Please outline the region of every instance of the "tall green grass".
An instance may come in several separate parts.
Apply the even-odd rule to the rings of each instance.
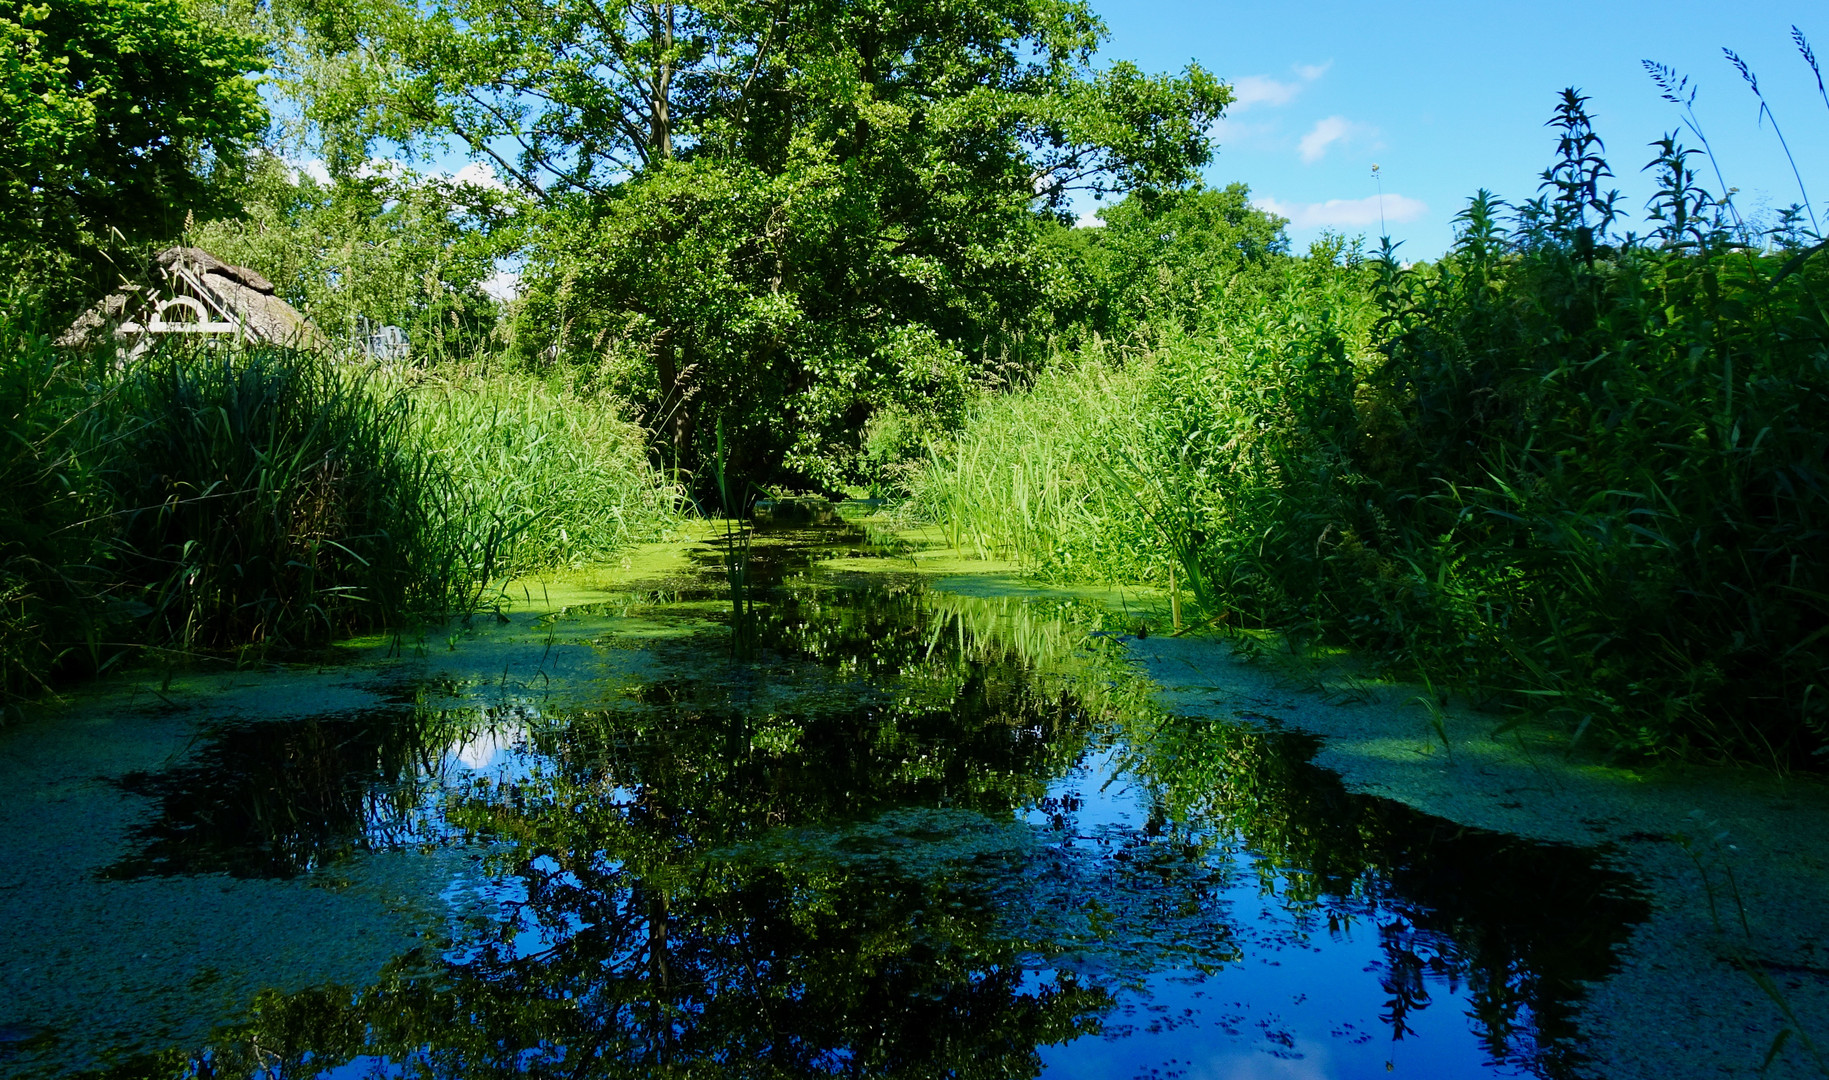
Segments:
[[[630,544],[662,538],[681,521],[682,496],[649,465],[643,431],[625,419],[613,399],[583,395],[560,383],[526,375],[447,366],[424,373],[395,373],[396,385],[411,403],[410,422],[413,440],[450,476],[472,561],[501,576],[583,565],[606,558]]]
[[[92,451],[109,461],[101,473],[109,520],[105,548],[113,578],[110,593],[146,605],[149,638],[188,649],[310,644],[366,628],[397,625],[410,616],[455,608],[487,567],[465,557],[465,512],[446,469],[415,446],[410,405],[402,395],[384,393],[365,373],[313,354],[276,350],[165,349],[127,367],[109,389],[114,401]]]
[[[986,401],[916,481],[913,504],[969,549],[1015,556],[1043,575],[1167,583],[1170,564],[1204,602],[1205,617],[1347,643],[1385,658],[1397,672],[1461,688],[1499,709],[1557,717],[1573,735],[1630,754],[1742,758],[1788,768],[1829,754],[1829,288],[1822,247],[1798,248],[1794,232],[1755,237],[1697,184],[1686,150],[1666,138],[1650,168],[1661,180],[1651,235],[1621,237],[1583,99],[1571,92],[1558,110],[1560,155],[1539,198],[1510,209],[1483,191],[1461,217],[1458,245],[1437,263],[1403,266],[1388,245],[1376,259],[1293,258],[1264,286],[1220,293],[1201,337],[1165,335],[1149,355],[1122,361],[1092,354],[1056,367],[1023,396]]]
[[[0,694],[8,702],[147,646],[183,651],[296,649],[350,633],[474,610],[492,582],[516,574],[603,558],[625,544],[659,535],[676,519],[675,500],[644,459],[640,433],[616,417],[613,406],[518,377],[416,378],[285,349],[166,348],[131,363],[58,351],[35,329],[29,303],[0,308],[0,403],[7,429],[0,460]]]
[[[0,419],[5,438],[0,443],[0,703],[42,689],[55,672],[78,659],[99,665],[108,622],[122,614],[119,608],[88,602],[96,572],[95,530],[88,525],[92,460],[75,451],[97,405],[92,389],[99,368],[93,359],[55,350],[23,301],[16,298],[0,304]]]

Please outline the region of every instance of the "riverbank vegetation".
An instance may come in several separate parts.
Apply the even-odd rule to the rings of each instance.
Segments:
[[[5,693],[150,643],[182,649],[288,646],[476,604],[502,574],[592,561],[719,500],[716,472],[738,490],[892,495],[967,551],[1012,558],[1044,578],[1160,585],[1184,598],[1188,623],[1357,649],[1399,676],[1465,692],[1505,717],[1544,716],[1615,752],[1821,765],[1829,751],[1829,580],[1825,580],[1825,257],[1805,205],[1754,223],[1698,180],[1696,154],[1666,136],[1648,167],[1660,187],[1634,235],[1580,94],[1569,90],[1555,112],[1555,156],[1533,200],[1470,199],[1451,252],[1421,264],[1340,236],[1298,252],[1245,188],[1200,182],[1231,88],[1198,66],[1163,76],[1093,59],[1104,29],[1084,3],[1019,0],[943,12],[900,0],[781,7],[621,4],[568,15],[481,0],[460,16],[394,0],[287,0],[256,12],[54,0],[5,32],[97,67],[17,72],[44,110],[24,118],[11,169],[33,194],[0,212],[0,238],[13,284],[6,317]],[[345,348],[335,362],[273,351],[230,359],[160,355],[128,365],[53,350],[47,335],[160,246],[180,237],[260,272]],[[79,76],[117,87],[107,109],[187,119],[173,143],[64,103]],[[178,33],[182,79],[139,70],[108,42]],[[1096,229],[1070,226],[1071,193],[1117,194]],[[356,362],[388,325],[412,345]],[[429,167],[441,146],[473,158],[455,175]],[[1657,68],[1657,87],[1679,105],[1683,85]],[[546,59],[588,56],[589,79]],[[271,68],[275,94],[261,98],[250,79]]]
[[[0,326],[8,357],[0,399],[13,435],[0,462],[6,496],[0,516],[0,689],[11,700],[71,675],[99,671],[148,647],[167,655],[282,654],[370,628],[400,629],[416,620],[471,612],[493,599],[488,586],[508,576],[601,558],[621,545],[660,536],[678,517],[676,497],[647,466],[638,431],[601,408],[582,405],[564,388],[513,374],[467,378],[414,376],[287,350],[166,349],[124,365],[55,348],[34,328],[11,317]]]
[[[1300,257],[1238,254],[1211,296],[1190,305],[1131,299],[1130,309],[1172,312],[1120,346],[1101,339],[1063,357],[1021,393],[984,400],[911,484],[915,505],[958,543],[1061,578],[1177,584],[1210,622],[1353,646],[1383,660],[1396,674],[1466,691],[1506,715],[1550,714],[1575,735],[1629,754],[1747,758],[1783,768],[1821,760],[1829,741],[1829,576],[1825,551],[1829,271],[1790,213],[1769,235],[1755,235],[1696,181],[1691,152],[1666,138],[1650,166],[1661,181],[1648,236],[1623,235],[1601,184],[1608,172],[1579,97],[1570,92],[1557,116],[1561,150],[1538,199],[1511,209],[1482,191],[1465,208],[1455,248],[1435,263],[1403,265],[1390,247],[1371,255],[1334,244]],[[1106,232],[1125,240],[1121,217]]]

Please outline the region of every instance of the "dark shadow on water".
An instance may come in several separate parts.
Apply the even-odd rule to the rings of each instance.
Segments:
[[[473,842],[489,853],[485,872],[450,886],[451,934],[438,963],[402,959],[374,985],[277,996],[190,1062],[195,1075],[312,1074],[334,1067],[443,1076],[1029,1076],[1046,1068],[1077,1076],[1210,1052],[1297,1058],[1327,1039],[1286,1018],[1254,1029],[1200,988],[1246,997],[1268,962],[1303,975],[1333,1028],[1336,1062],[1397,1061],[1398,1049],[1450,1046],[1441,1069],[1408,1075],[1567,1075],[1574,1063],[1568,1012],[1582,982],[1604,977],[1644,902],[1592,853],[1462,828],[1383,799],[1351,794],[1311,761],[1315,745],[1297,736],[1172,717],[1140,718],[1123,696],[1091,699],[990,632],[975,631],[911,578],[858,587],[814,571],[819,557],[871,551],[854,529],[764,533],[755,567],[765,593],[758,658],[740,664],[692,639],[653,643],[662,676],[623,684],[597,708],[402,703],[368,713],[224,727],[179,768],[128,780],[160,810],[113,876],[219,872],[277,878],[308,873],[363,851]],[[1185,1005],[1183,1026],[1126,1019],[1150,1001]]]

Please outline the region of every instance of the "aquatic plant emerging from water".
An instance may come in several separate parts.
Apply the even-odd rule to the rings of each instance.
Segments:
[[[362,374],[311,354],[278,350],[199,354],[166,350],[124,370],[114,390],[116,407],[96,435],[111,463],[104,473],[111,512],[107,554],[119,597],[146,604],[152,639],[188,648],[311,644],[359,629],[397,624],[412,614],[451,610],[466,596],[472,576],[490,569],[466,565],[448,474],[412,444],[405,399],[375,392]]]
[[[727,471],[728,459],[723,426],[720,420],[715,437],[714,479],[719,496],[723,527],[722,544],[730,601],[732,606],[732,656],[740,661],[754,659],[756,644],[756,608],[749,578],[749,570],[753,529],[746,519],[749,491],[747,487],[737,484]]]

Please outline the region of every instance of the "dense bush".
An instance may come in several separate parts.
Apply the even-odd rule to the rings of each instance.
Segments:
[[[1387,268],[1386,360],[1370,384],[1357,460],[1411,549],[1427,542],[1457,560],[1430,590],[1423,627],[1403,628],[1420,663],[1479,670],[1480,681],[1534,693],[1582,722],[1602,722],[1620,742],[1647,751],[1695,745],[1785,760],[1824,749],[1829,731],[1829,492],[1829,329],[1821,302],[1829,277],[1820,262],[1736,246],[1726,233],[1687,239],[1672,231],[1589,258],[1568,243],[1507,250],[1479,225],[1485,212],[1476,204],[1458,250],[1420,273]]]
[[[56,669],[75,659],[96,665],[107,609],[84,601],[93,591],[96,528],[87,519],[88,461],[73,451],[94,404],[89,379],[94,373],[87,359],[59,353],[15,304],[0,305],[0,420],[7,436],[0,444],[0,702],[40,688]]]
[[[1673,140],[1660,144],[1661,191],[1650,237],[1612,237],[1612,202],[1597,193],[1605,168],[1576,96],[1560,112],[1563,153],[1540,198],[1519,208],[1510,234],[1497,224],[1503,205],[1482,192],[1462,216],[1458,246],[1437,263],[1403,267],[1389,249],[1366,261],[1330,248],[1215,293],[1198,337],[1164,333],[1145,355],[1089,354],[1046,375],[1029,395],[987,402],[916,483],[917,503],[965,543],[1016,554],[1044,574],[1166,582],[1171,562],[1213,619],[1345,641],[1384,656],[1401,672],[1459,686],[1500,707],[1549,713],[1627,753],[1726,755],[1792,765],[1829,747],[1829,536],[1828,325],[1823,254],[1758,243],[1700,190]]]
[[[166,350],[127,368],[114,388],[115,404],[100,443],[109,460],[103,494],[115,518],[107,540],[119,593],[150,606],[150,637],[188,647],[310,643],[375,625],[397,625],[405,615],[455,607],[479,569],[463,560],[461,515],[449,494],[449,472],[413,444],[406,399],[376,393],[363,376],[312,354],[273,350],[233,353]]]
[[[396,377],[311,354],[274,350],[164,350],[132,363],[70,355],[30,329],[29,306],[16,304],[0,313],[0,403],[7,434],[0,461],[0,697],[15,699],[64,676],[93,671],[145,644],[187,650],[298,648],[353,632],[464,610],[486,597],[484,586],[507,575],[603,556],[623,544],[657,535],[674,520],[675,499],[645,462],[640,435],[615,418],[609,401],[586,401],[542,384],[502,376],[406,385]]]

